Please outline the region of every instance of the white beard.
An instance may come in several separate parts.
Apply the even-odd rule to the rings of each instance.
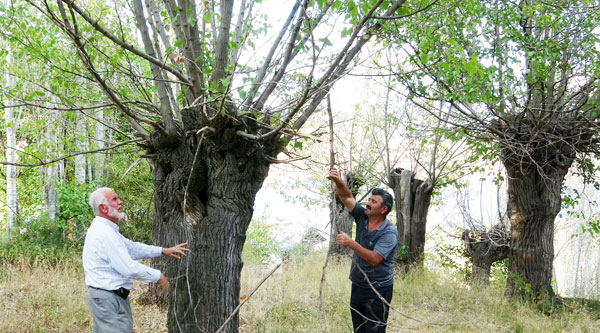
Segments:
[[[123,212],[119,212],[117,209],[110,206],[109,207],[108,216],[121,220],[125,218],[125,213]]]

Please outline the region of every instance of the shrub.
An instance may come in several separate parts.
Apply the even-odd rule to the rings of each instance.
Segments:
[[[23,259],[30,262],[43,261],[55,262],[67,257],[77,256],[81,254],[82,242],[65,236],[65,230],[60,224],[50,219],[48,215],[44,213],[34,218],[30,218],[26,222],[22,220],[17,221],[16,226],[13,231],[13,237],[10,241],[5,239],[0,242],[0,259],[8,261],[14,261]]]
[[[244,259],[244,261],[257,264],[262,263],[268,259],[271,254],[279,254],[281,245],[277,239],[272,235],[271,226],[257,220],[252,220],[246,234],[246,242],[245,242],[242,255]]]

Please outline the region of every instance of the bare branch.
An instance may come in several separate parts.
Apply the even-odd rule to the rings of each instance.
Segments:
[[[168,66],[163,62],[135,48],[134,46],[123,41],[108,31],[98,23],[98,21],[94,20],[88,15],[81,8],[75,4],[73,0],[60,0],[67,4],[72,8],[83,18],[99,32],[106,37],[118,45],[127,50],[166,70],[170,72],[178,78],[183,84],[192,85],[189,80],[179,69]]]
[[[263,80],[267,70],[271,64],[272,58],[288,28],[292,20],[295,15],[300,3],[296,1],[287,19],[275,40],[274,41],[264,62],[252,84],[250,91],[249,91],[245,100],[242,104],[242,110],[246,110],[252,102],[253,98],[257,91],[259,86]]]
[[[137,117],[126,107],[114,93],[95,69],[88,54],[87,53],[83,44],[80,39],[80,36],[76,34],[69,24],[64,9],[60,11],[62,16],[64,14],[62,22],[55,16],[51,15],[51,19],[66,32],[73,42],[84,65],[100,85],[102,89],[108,97],[117,107],[129,121],[132,126],[144,139],[148,139],[148,136],[145,130],[137,121],[148,123],[156,128],[157,124]],[[58,1],[59,7],[62,7],[62,2]]]
[[[261,95],[258,99],[254,104],[252,108],[255,110],[261,110],[266,102],[266,101],[282,78],[289,64],[293,58],[292,52],[295,45],[295,40],[298,35],[301,28],[301,24],[303,17],[302,15],[299,15],[295,23],[294,29],[292,31],[288,40],[282,63],[279,69],[275,73],[273,77]],[[302,6],[303,9],[305,9],[307,4],[307,0],[304,0]]]
[[[368,21],[372,19],[373,14],[383,1],[379,0],[369,11],[361,21],[355,28],[350,38],[338,56],[331,65],[314,89],[315,94],[310,105],[296,121],[291,128],[297,129],[301,128],[318,106],[321,100],[325,97],[333,83],[343,75],[347,67],[362,48],[368,41],[382,26],[382,22],[377,22],[366,31],[363,35],[359,36]],[[384,16],[390,16],[407,1],[405,0],[396,0],[386,11]]]
[[[219,31],[219,35],[215,47],[215,55],[214,60],[213,75],[211,80],[216,87],[223,87],[221,80],[226,77],[225,69],[228,61],[228,44],[230,36],[230,31],[234,0],[222,0],[220,4],[220,11],[221,17]]]
[[[120,143],[112,146],[93,150],[81,152],[74,153],[64,156],[47,161],[36,157],[41,162],[39,163],[30,164],[24,163],[11,163],[3,161],[0,161],[0,165],[12,165],[22,167],[33,167],[42,166],[50,164],[70,158],[79,155],[96,153],[113,149],[122,146],[127,145],[138,142],[145,141],[139,138]]]
[[[159,107],[165,127],[165,131],[168,135],[172,136],[176,134],[176,128],[171,109],[171,103],[168,92],[166,83],[163,80],[163,73],[160,66],[150,63],[152,73],[159,97],[160,103]],[[142,38],[146,53],[155,59],[155,52],[149,35],[143,8],[142,1],[140,0],[133,0],[137,26]]]

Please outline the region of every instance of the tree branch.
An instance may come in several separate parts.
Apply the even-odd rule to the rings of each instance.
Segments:
[[[50,164],[76,156],[86,154],[91,154],[114,149],[115,148],[137,142],[145,141],[139,138],[120,143],[112,146],[83,152],[79,152],[70,154],[65,156],[53,159],[49,161],[45,161],[36,157],[41,163],[30,164],[24,163],[11,163],[3,161],[0,161],[0,165],[12,165],[22,167],[33,167],[42,166]]]
[[[72,8],[93,27],[99,32],[106,37],[118,45],[127,50],[166,70],[170,72],[178,78],[184,85],[192,85],[187,77],[177,69],[166,65],[165,63],[135,48],[134,46],[123,41],[102,27],[98,22],[94,20],[88,15],[78,6],[74,2],[73,0],[59,0],[67,4]]]

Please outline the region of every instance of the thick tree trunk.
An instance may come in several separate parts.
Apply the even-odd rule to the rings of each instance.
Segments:
[[[414,178],[414,173],[408,170],[398,168],[391,171],[388,178],[390,185],[393,189],[395,197],[396,205],[397,225],[399,236],[399,248],[400,254],[396,260],[398,264],[406,269],[412,266],[422,264],[424,253],[425,238],[428,208],[429,209],[433,187],[430,183]]]
[[[489,276],[491,271],[491,267],[494,262],[507,258],[509,251],[509,236],[507,231],[500,225],[495,225],[491,230],[478,234],[474,233],[470,230],[464,230],[462,237],[467,254],[472,260],[472,271],[471,280],[473,285],[482,287],[489,285]]]
[[[215,138],[188,137],[186,144],[180,144],[174,150],[155,153],[151,165],[155,191],[154,200],[155,209],[153,235],[154,245],[169,246],[186,241],[192,253],[178,261],[162,257],[153,260],[153,266],[162,270],[171,282],[169,294],[168,328],[170,332],[214,332],[222,325],[238,304],[242,263],[241,255],[248,226],[252,216],[255,196],[267,175],[269,164],[264,157],[253,153],[241,140],[229,146],[229,150],[219,150],[212,142]],[[238,315],[235,315],[223,332],[237,332],[239,323]]]
[[[553,245],[554,233],[554,221],[561,208],[561,199],[560,195],[564,177],[568,170],[568,166],[558,168],[546,167],[542,175],[538,165],[511,164],[504,161],[507,172],[509,211],[511,227],[511,247],[509,253],[509,273],[506,292],[507,296],[532,299],[540,305],[544,306],[553,304],[557,299],[551,286],[552,278],[554,251]]]
[[[335,211],[332,210],[330,204],[330,218],[332,218],[335,213],[335,223],[330,236],[331,254],[343,256],[347,256],[352,254],[352,250],[350,248],[342,246],[337,242],[336,237],[337,233],[343,232],[351,236],[352,236],[352,228],[354,220],[339,198],[336,193],[335,197],[336,201],[335,207]],[[343,174],[343,179],[346,184],[351,190],[354,197],[356,197],[356,193],[357,188],[354,175],[351,171]]]

